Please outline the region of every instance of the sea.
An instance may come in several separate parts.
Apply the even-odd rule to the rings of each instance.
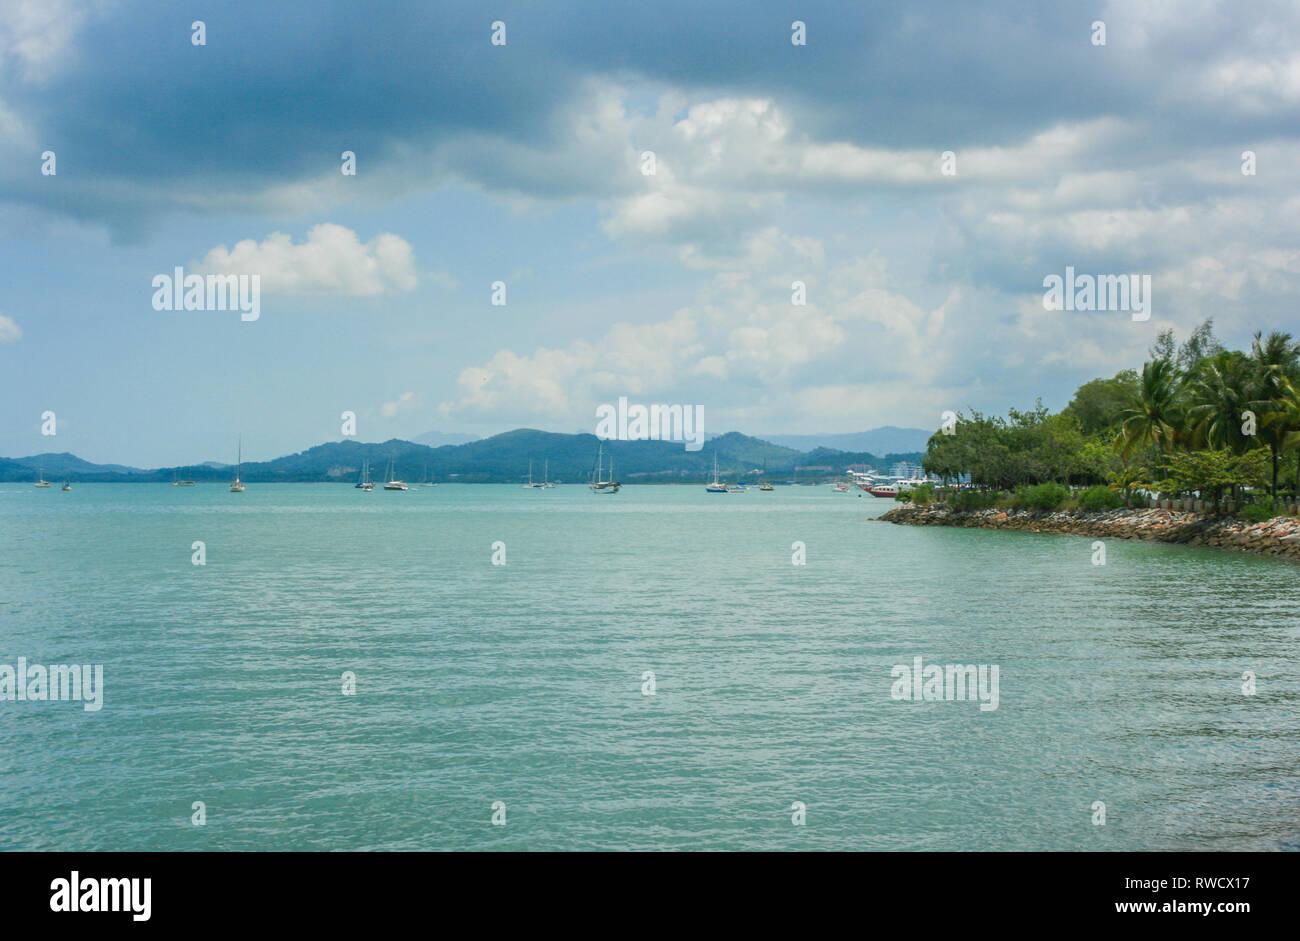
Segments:
[[[75,484],[70,492],[0,483],[0,850],[725,850],[1296,850],[1300,845],[1300,569],[1292,562],[1216,550],[1048,534],[890,525],[877,519],[892,502],[819,485],[708,495],[702,486],[626,485],[618,495],[595,495],[585,486],[450,485],[368,493],[344,484],[252,484],[240,495],[219,484]],[[25,664],[102,666],[101,702],[18,698],[21,677],[2,682]],[[983,667],[985,697],[956,681]],[[912,684],[932,666],[944,682]]]

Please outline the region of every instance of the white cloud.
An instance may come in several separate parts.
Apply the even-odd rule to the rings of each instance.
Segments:
[[[81,28],[92,5],[68,0],[6,0],[0,7],[0,66],[11,56],[17,60],[19,74],[25,83],[40,84],[49,80],[69,57],[74,39]]]
[[[670,320],[646,325],[616,323],[595,343],[577,340],[564,349],[541,348],[524,357],[510,350],[500,350],[484,365],[465,368],[458,378],[460,399],[439,405],[443,417],[468,413],[480,416],[563,416],[580,421],[586,405],[611,396],[649,394],[675,386],[679,365],[699,355],[697,318],[688,310],[680,310]]]
[[[386,418],[391,418],[396,417],[399,412],[411,409],[418,403],[413,392],[408,391],[401,394],[395,400],[383,403],[381,406],[381,414]]]
[[[15,344],[22,336],[22,330],[14,320],[4,315],[0,315],[0,344]]]
[[[8,0],[0,4],[0,69],[9,71],[25,84],[39,87],[47,83],[59,73],[70,57],[74,41],[86,18],[87,4],[65,0]],[[0,141],[17,146],[33,146],[33,137],[28,122],[0,98]]]
[[[684,266],[691,269],[726,271],[764,271],[772,273],[774,283],[790,282],[799,277],[806,270],[819,270],[825,267],[825,251],[822,241],[814,238],[786,235],[775,226],[768,226],[745,239],[730,251],[717,252],[718,246],[687,243],[679,247],[678,258]]]
[[[273,232],[261,244],[252,239],[241,240],[229,251],[224,244],[210,250],[196,269],[202,273],[259,274],[264,293],[300,294],[377,295],[394,289],[411,291],[418,282],[410,245],[399,236],[383,232],[364,244],[353,230],[333,223],[321,223],[310,228],[305,243],[295,245],[288,234]]]
[[[744,257],[755,266],[722,272],[694,306],[680,309],[668,320],[638,325],[617,322],[596,340],[580,339],[561,349],[541,348],[528,355],[503,348],[482,365],[465,368],[459,378],[459,397],[439,405],[443,418],[489,418],[508,423],[537,417],[580,425],[592,416],[595,404],[623,395],[644,400],[700,403],[718,420],[815,421],[828,413],[802,414],[801,390],[808,386],[853,385],[866,370],[883,385],[903,390],[921,381],[945,389],[944,365],[966,345],[946,333],[951,310],[962,305],[961,292],[954,290],[940,306],[929,310],[890,288],[884,262],[876,255],[828,270],[819,242],[790,237],[774,229],[761,233]],[[788,282],[763,277],[770,262],[768,247],[801,245],[810,283],[832,283],[818,304],[792,305]],[[897,424],[899,404],[873,398],[862,420]],[[847,398],[830,415],[855,411],[856,401]],[[919,400],[901,404],[915,409]]]

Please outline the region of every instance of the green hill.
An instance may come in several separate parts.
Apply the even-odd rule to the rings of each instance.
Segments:
[[[327,443],[269,461],[243,463],[242,476],[246,482],[356,481],[364,460],[370,461],[372,480],[383,481],[391,460],[395,477],[408,481],[467,482],[518,482],[526,479],[531,459],[535,479],[540,480],[547,464],[551,481],[585,482],[594,466],[600,441],[592,434],[567,434],[518,429],[491,437],[462,444],[431,447],[400,439],[371,444],[349,440]],[[920,458],[916,453],[878,456],[819,448],[806,453],[734,432],[711,439],[701,451],[687,452],[680,441],[606,441],[605,454],[614,461],[615,476],[626,483],[693,482],[708,478],[716,451],[720,473],[730,478],[754,479],[765,464],[769,476],[778,480],[791,478],[798,466],[831,466],[837,474],[850,464],[869,464],[883,469],[895,460]],[[208,464],[143,470],[116,465],[96,465],[67,454],[0,459],[0,481],[33,481],[42,466],[47,479],[68,477],[80,481],[171,481],[174,477],[203,481],[226,481],[232,477],[232,467]]]

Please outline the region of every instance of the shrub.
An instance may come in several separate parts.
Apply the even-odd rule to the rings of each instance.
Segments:
[[[934,498],[935,488],[932,483],[927,483],[916,487],[910,492],[910,496],[913,503],[919,506],[925,506],[932,502]]]
[[[1280,514],[1270,501],[1251,503],[1239,510],[1236,515],[1252,523],[1264,522]]]
[[[1097,512],[1119,508],[1124,504],[1123,495],[1105,486],[1097,485],[1082,491],[1078,494],[1078,502],[1081,509],[1088,512]]]
[[[1014,503],[1017,508],[1051,511],[1060,508],[1069,496],[1069,490],[1061,484],[1048,482],[1036,485],[1022,487],[1017,490]]]
[[[959,511],[970,511],[988,508],[1006,499],[1006,494],[995,491],[960,490],[955,492],[950,492],[946,499],[950,506]]]

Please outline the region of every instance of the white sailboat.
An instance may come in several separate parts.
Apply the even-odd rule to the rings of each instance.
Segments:
[[[231,492],[245,492],[245,486],[241,480],[242,460],[242,435],[240,435],[238,444],[236,477],[229,488]]]
[[[598,462],[589,484],[590,489],[595,493],[610,494],[617,493],[621,485],[613,478],[613,461],[611,456],[608,479],[603,476],[603,442],[598,451]]]
[[[363,460],[363,466],[361,478],[355,486],[356,489],[360,489],[367,492],[373,491],[374,485],[370,480],[369,471],[369,464],[368,460]]]
[[[552,485],[548,483],[544,482],[535,482],[533,479],[533,461],[530,460],[529,465],[528,483],[522,486],[531,489],[545,489]]]
[[[549,481],[549,459],[546,459],[544,466],[544,480],[541,486],[544,489],[554,488],[555,484]]]
[[[711,493],[728,493],[728,488],[718,480],[717,456],[715,450],[713,461],[713,477],[711,482],[706,485],[706,492]]]
[[[395,478],[392,459],[390,459],[390,464],[389,469],[386,475],[388,478],[387,482],[383,485],[383,490],[400,491],[406,491],[409,489],[408,485],[404,482]]]

